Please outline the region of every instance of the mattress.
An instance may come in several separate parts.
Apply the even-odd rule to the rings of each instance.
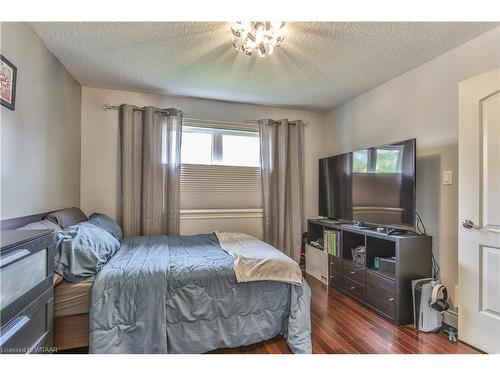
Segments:
[[[94,277],[91,277],[79,283],[71,283],[64,280],[59,275],[55,274],[54,281],[55,286],[54,291],[54,314],[55,318],[72,315],[85,314],[89,313],[90,306],[91,290],[94,279]]]

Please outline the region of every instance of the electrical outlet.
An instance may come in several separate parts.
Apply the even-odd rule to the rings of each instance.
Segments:
[[[448,171],[443,171],[443,184],[446,185],[452,185],[453,181],[453,172],[450,170],[446,170]]]

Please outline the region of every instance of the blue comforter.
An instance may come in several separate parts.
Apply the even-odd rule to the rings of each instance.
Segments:
[[[96,276],[93,286],[90,314],[90,353],[202,353],[219,348],[248,345],[272,338],[280,334],[285,336],[290,350],[295,353],[311,353],[310,302],[310,290],[305,280],[299,286],[269,281],[237,283],[233,269],[233,259],[221,248],[215,235],[199,235],[195,236],[157,236],[124,238],[118,251]]]

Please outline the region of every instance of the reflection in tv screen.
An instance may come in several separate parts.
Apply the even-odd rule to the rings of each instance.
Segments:
[[[413,228],[415,224],[415,158],[416,142],[414,138],[405,141],[356,151],[329,157],[319,160],[319,215],[340,220],[363,222],[395,227]]]

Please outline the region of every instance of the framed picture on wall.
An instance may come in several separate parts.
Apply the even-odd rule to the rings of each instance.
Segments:
[[[2,55],[0,55],[1,60],[0,63],[0,94],[1,104],[6,107],[12,110],[15,110],[16,87],[17,73],[17,68],[7,59]]]

